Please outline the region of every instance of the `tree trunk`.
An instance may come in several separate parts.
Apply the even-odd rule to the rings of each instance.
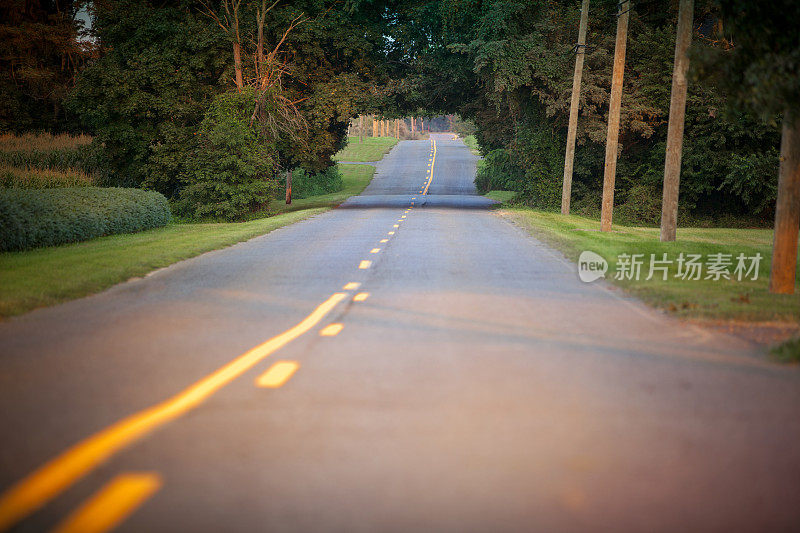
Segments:
[[[682,150],[687,92],[687,73],[689,65],[688,49],[691,43],[694,6],[693,0],[680,0],[670,106],[663,189],[660,241],[674,241],[676,237],[678,202],[681,166]]]
[[[798,234],[800,226],[800,113],[787,110],[784,116],[782,135],[780,163],[771,270],[769,289],[771,293],[786,294],[793,294],[795,290],[795,279],[798,243]]]
[[[622,0],[618,6],[616,40],[612,84],[610,99],[605,161],[603,193],[601,217],[601,231],[610,231],[612,225],[615,177],[618,152],[620,112],[625,62],[628,21],[631,4],[630,0]]]
[[[415,118],[413,115],[411,118],[411,131],[412,135],[416,131],[415,124]]]
[[[241,60],[240,47],[240,42],[233,42],[233,52],[235,72],[235,81],[238,91],[241,92],[243,88],[243,81]]]
[[[364,123],[364,119],[363,115],[359,115],[359,142],[363,144],[363,135]]]
[[[286,189],[285,202],[287,205],[292,203],[292,169],[288,169],[286,176]]]
[[[585,54],[586,36],[588,21],[589,0],[583,0],[582,5],[578,39],[576,49],[576,57],[572,91],[564,171],[562,192],[561,213],[568,216],[570,210],[571,190],[575,149],[576,135],[580,96],[581,79]]]

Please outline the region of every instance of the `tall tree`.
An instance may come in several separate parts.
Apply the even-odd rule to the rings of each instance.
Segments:
[[[776,0],[768,2],[753,2],[746,0],[721,0],[722,18],[726,33],[733,37],[715,50],[707,50],[701,57],[704,74],[715,76],[731,96],[731,107],[752,111],[769,121],[782,112],[781,162],[779,169],[770,283],[770,292],[790,294],[795,292],[798,242],[798,226],[800,222],[800,36],[795,23],[800,19],[800,3],[793,0]]]

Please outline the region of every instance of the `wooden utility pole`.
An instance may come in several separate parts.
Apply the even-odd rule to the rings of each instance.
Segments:
[[[621,0],[618,5],[617,26],[612,84],[610,98],[606,148],[601,218],[601,231],[610,231],[612,225],[614,194],[616,167],[618,155],[619,126],[621,102],[625,64],[626,47],[629,12],[631,5],[631,0]]]
[[[411,118],[411,131],[412,135],[416,131],[415,124],[415,118],[413,115]]]
[[[569,214],[570,209],[571,191],[578,115],[579,109],[581,80],[586,48],[586,36],[588,21],[589,0],[583,0],[582,4],[578,38],[576,46],[576,56],[571,101],[563,180],[561,209],[561,213],[565,215]]]
[[[395,135],[397,140],[401,139],[400,138],[400,121],[399,119],[395,119]]]
[[[292,169],[288,169],[286,176],[286,189],[285,202],[287,205],[292,203]]]
[[[674,241],[676,237],[678,202],[681,166],[683,136],[685,120],[685,112],[687,93],[687,75],[689,64],[688,50],[691,43],[694,6],[694,0],[680,0],[671,93],[670,109],[665,161],[660,238],[661,241]]]
[[[359,115],[359,142],[363,144],[363,134],[364,124],[363,115]]]
[[[795,278],[800,220],[800,113],[787,110],[784,115],[782,133],[780,161],[771,270],[769,287],[770,293],[793,294],[795,290]]]
[[[377,127],[378,127],[376,120],[374,115],[371,116],[372,120],[372,137],[377,137],[378,135]]]

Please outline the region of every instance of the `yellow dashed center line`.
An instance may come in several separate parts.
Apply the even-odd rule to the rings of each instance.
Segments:
[[[331,336],[335,336],[343,330],[343,324],[339,323],[334,323],[327,326],[320,331],[320,336],[324,336],[328,337]]]
[[[389,242],[388,241],[388,239],[382,239],[378,242],[383,243]]]
[[[295,361],[281,361],[274,364],[256,379],[257,386],[264,388],[278,388],[285,384],[299,368],[300,364]]]
[[[369,252],[372,254],[376,254],[380,252],[380,248],[374,248]]]
[[[343,288],[343,290],[357,290],[361,285],[361,283],[357,282],[348,282]]]
[[[362,302],[366,300],[369,296],[369,293],[365,292],[362,292],[357,294],[353,297],[353,301],[358,302]]]
[[[161,478],[156,473],[125,473],[117,476],[91,497],[55,528],[55,533],[103,533],[113,529],[120,524],[160,488],[162,484]]]
[[[358,268],[361,269],[367,269],[371,267],[372,261],[366,260],[362,260],[360,263]]]
[[[304,334],[315,326],[342,301],[347,297],[347,293],[335,293],[295,326],[244,353],[172,397],[164,401],[121,420],[74,445],[20,481],[0,496],[0,531],[6,530],[60,494],[80,479],[122,450],[143,438],[158,428],[194,409],[219,390],[252,368],[268,356]]]

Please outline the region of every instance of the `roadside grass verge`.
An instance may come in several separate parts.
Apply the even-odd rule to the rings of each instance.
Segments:
[[[375,171],[374,167],[366,165],[343,164],[339,163],[338,167],[341,173],[344,186],[342,190],[334,193],[293,200],[291,204],[287,205],[282,197],[270,202],[269,211],[275,213],[284,213],[313,208],[328,207],[328,208],[337,206],[351,196],[360,194],[370,182]]]
[[[519,192],[513,191],[493,190],[484,195],[486,197],[499,202],[502,204],[508,203],[518,196]]]
[[[102,291],[116,284],[215,249],[219,249],[268,233],[273,230],[324,212],[363,190],[369,183],[375,171],[373,166],[339,164],[345,188],[338,192],[294,201],[288,207],[281,198],[270,203],[270,210],[275,216],[264,217],[264,213],[254,214],[254,219],[238,223],[189,223],[171,224],[166,227],[132,234],[113,235],[75,244],[43,248],[22,252],[0,253],[0,319],[18,315],[37,308],[56,304]]]
[[[394,146],[399,142],[393,137],[364,137],[363,142],[359,142],[359,137],[355,136],[349,137],[347,146],[333,157],[333,161],[370,162],[379,160]]]
[[[475,135],[469,135],[461,139],[464,143],[470,150],[473,154],[479,156],[481,155]]]
[[[770,355],[779,362],[790,363],[796,363],[800,362],[800,337],[796,337],[771,348]]]
[[[55,304],[101,291],[121,282],[200,254],[241,242],[326,211],[320,208],[238,223],[172,224],[166,227],[137,233],[103,237],[81,243],[0,254],[0,317],[4,318],[21,314],[36,308]]]
[[[648,304],[683,318],[711,320],[768,321],[800,322],[800,298],[796,295],[776,295],[768,292],[768,282],[771,257],[772,231],[765,229],[679,228],[677,241],[669,243],[659,242],[659,228],[632,227],[615,225],[612,233],[599,232],[599,221],[583,217],[538,211],[527,208],[505,208],[498,212],[529,231],[533,235],[561,251],[572,261],[576,261],[581,251],[590,250],[597,253],[609,262],[607,279]],[[757,280],[724,280],[703,279],[695,281],[676,278],[677,266],[674,262],[669,268],[667,280],[662,280],[659,272],[647,282],[650,253],[660,259],[665,252],[673,262],[681,252],[685,254],[702,254],[705,263],[707,255],[717,253],[732,254],[733,260],[732,272],[735,267],[736,257],[740,252],[750,257],[758,253],[762,255]],[[617,259],[620,254],[645,254],[641,280],[613,280],[617,267]],[[704,267],[702,277],[707,275]]]

